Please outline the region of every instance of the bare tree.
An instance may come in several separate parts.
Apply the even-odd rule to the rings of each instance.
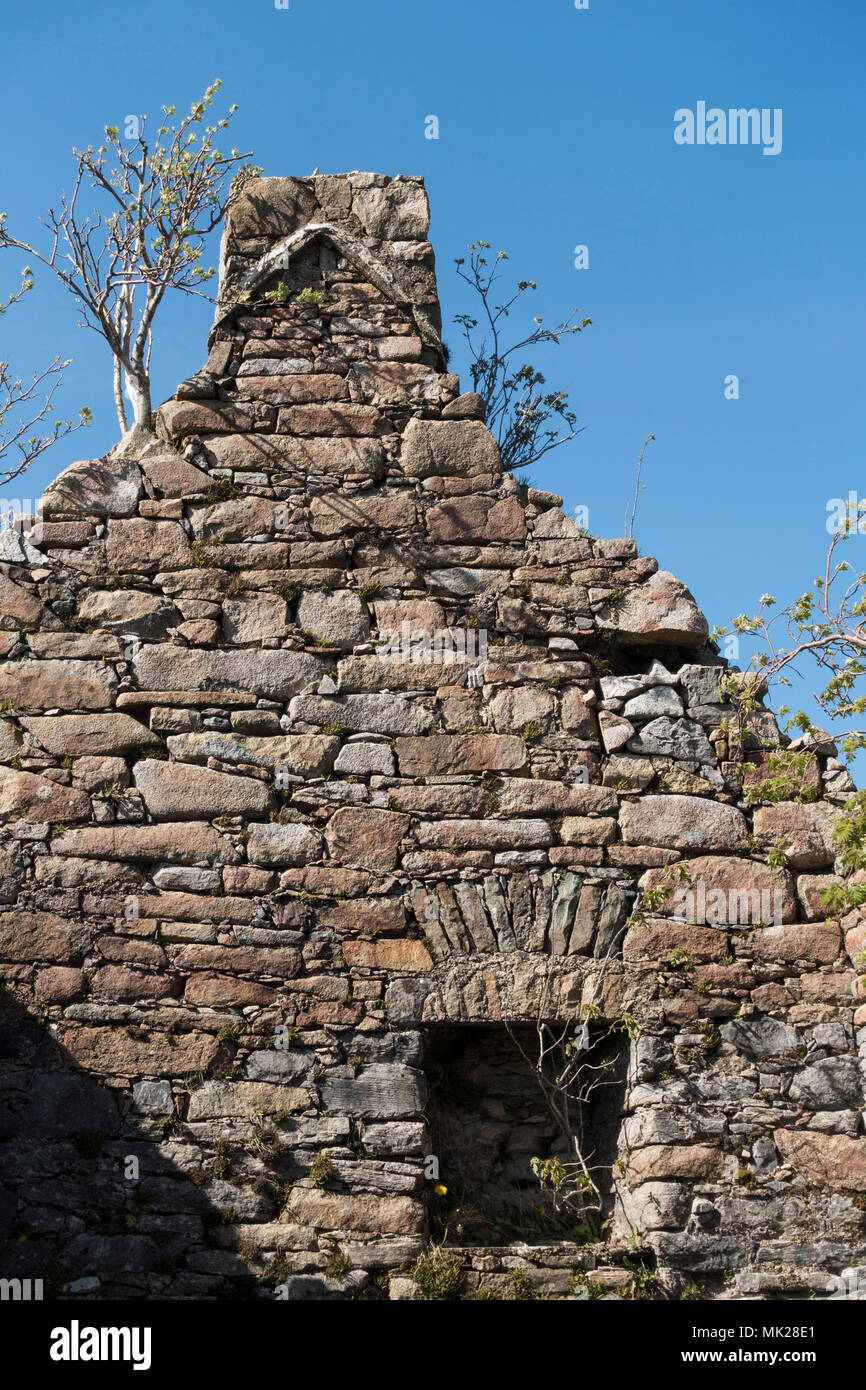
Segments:
[[[6,360],[0,360],[0,486],[4,486],[25,472],[35,460],[59,439],[91,423],[91,412],[86,406],[81,409],[77,419],[56,419],[49,423],[48,418],[53,412],[55,395],[62,383],[64,371],[71,361],[57,356],[47,367],[34,372],[29,382],[15,374]],[[21,287],[0,304],[0,319],[33,288],[33,280],[28,267],[22,273]]]
[[[545,343],[558,344],[562,337],[578,333],[591,324],[591,318],[577,319],[577,309],[553,328],[544,327],[542,317],[534,317],[534,330],[511,346],[505,346],[502,337],[504,322],[525,292],[537,289],[536,281],[520,280],[514,293],[500,304],[491,303],[495,282],[501,278],[498,267],[508,257],[504,251],[497,252],[491,266],[483,252],[490,249],[490,242],[478,241],[469,245],[469,261],[462,257],[456,260],[457,274],[474,290],[481,302],[481,322],[467,313],[456,315],[454,321],[460,325],[471,354],[470,369],[474,389],[485,401],[487,425],[497,439],[504,469],[511,471],[534,463],[554,448],[566,443],[580,433],[576,425],[576,416],[569,407],[567,391],[547,391],[545,378],[535,367],[516,356]]]
[[[72,295],[82,316],[79,324],[95,330],[107,343],[113,358],[115,404],[121,431],[129,426],[123,396],[125,386],[135,423],[149,427],[151,414],[150,361],[154,317],[168,289],[208,298],[201,288],[216,272],[202,265],[205,242],[249,180],[261,171],[241,164],[249,155],[234,150],[222,155],[213,142],[228,126],[237,106],[210,125],[202,124],[221,84],[216,80],[177,125],[169,123],[177,108],[165,107],[152,145],[147,138],[147,116],[127,118],[122,138],[118,126],[105,126],[105,143],[73,151],[78,167],[73,189],[42,221],[52,237],[44,253],[10,235],[0,214],[0,246],[13,246],[50,268]],[[86,186],[95,190],[100,207],[85,212],[81,206]]]

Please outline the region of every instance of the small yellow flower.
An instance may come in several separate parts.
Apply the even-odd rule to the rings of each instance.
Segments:
[[[439,1196],[443,1196],[447,1194],[447,1186],[441,1184],[437,1184],[434,1188],[435,1194]]]

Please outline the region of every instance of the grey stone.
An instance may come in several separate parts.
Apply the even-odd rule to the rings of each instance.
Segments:
[[[286,1081],[303,1079],[313,1066],[314,1060],[311,1055],[296,1051],[273,1048],[248,1054],[245,1068],[247,1077],[251,1080],[260,1081]]]
[[[117,1105],[112,1093],[85,1077],[63,1072],[50,1073],[37,1073],[29,1080],[27,1105],[24,1117],[24,1127],[27,1134],[36,1139],[66,1139],[77,1132],[100,1133],[110,1137],[118,1132],[119,1120]]]
[[[639,675],[633,676],[620,676],[602,677],[599,682],[603,701],[617,701],[624,700],[644,689],[644,678]]]
[[[619,1189],[619,1198],[628,1228],[647,1231],[660,1230],[673,1230],[684,1225],[689,1213],[692,1197],[691,1190],[676,1183],[648,1182],[638,1186],[631,1192],[622,1184]]]
[[[834,1057],[821,1060],[798,1071],[792,1082],[789,1093],[791,1099],[814,1109],[827,1110],[862,1106],[864,1102],[863,1085],[857,1061],[851,1057]]]
[[[160,889],[207,893],[219,887],[221,880],[220,873],[215,870],[182,866],[162,866],[152,874],[154,885]]]
[[[400,181],[391,181],[385,185],[353,189],[352,210],[368,234],[376,238],[394,240],[422,240],[426,237],[429,221],[427,198],[423,185]]]
[[[348,1067],[331,1069],[321,1083],[322,1108],[326,1111],[338,1111],[364,1119],[373,1118],[380,1120],[390,1118],[411,1117],[419,1111],[424,1103],[426,1090],[423,1072],[397,1064],[372,1064],[356,1070]]]
[[[389,745],[380,743],[347,743],[340,751],[334,765],[334,772],[347,775],[365,775],[376,774],[393,776],[395,771],[394,757]]]
[[[323,840],[319,834],[303,824],[282,824],[275,822],[257,824],[251,827],[247,848],[250,863],[269,866],[299,866],[321,858]]]
[[[320,679],[327,668],[327,661],[308,653],[286,649],[235,651],[184,649],[171,645],[144,646],[137,654],[133,663],[139,687],[144,690],[214,690],[214,703],[218,705],[218,690],[223,689],[249,691],[258,696],[287,700],[312,681]]]
[[[135,513],[142,490],[142,476],[138,464],[132,459],[111,456],[101,459],[77,461],[61,472],[45,491],[42,501],[46,517],[60,514],[72,516],[96,515],[117,518],[130,517]]]
[[[628,700],[623,709],[624,716],[629,719],[654,719],[661,716],[680,717],[683,713],[682,701],[668,685],[657,685]]]
[[[720,1029],[723,1040],[752,1061],[768,1057],[779,1057],[795,1052],[802,1047],[802,1041],[796,1030],[787,1024],[763,1015],[758,1015],[748,1018],[736,1018],[723,1023]]]
[[[402,470],[411,477],[424,478],[435,476],[468,476],[478,473],[498,473],[500,469],[499,451],[491,433],[482,422],[470,420],[455,421],[451,420],[436,421],[411,418],[403,435],[400,463]]]
[[[167,1080],[159,1081],[144,1081],[137,1083],[133,1086],[133,1094],[135,1109],[143,1114],[162,1115],[170,1115],[174,1113],[175,1106],[171,1085]]]
[[[240,363],[237,373],[239,377],[252,376],[290,376],[309,373],[312,369],[312,361],[307,358],[279,358],[257,357]]]
[[[434,714],[406,696],[384,693],[375,695],[348,695],[337,701],[316,695],[299,696],[291,700],[289,712],[292,719],[327,728],[333,725],[347,732],[364,732],[394,735],[414,735],[427,733],[434,721]]]
[[[716,704],[720,704],[720,683],[727,673],[724,667],[687,664],[678,669],[677,677],[686,694],[687,704],[696,706]]]
[[[149,812],[157,820],[186,819],[241,814],[255,817],[265,815],[273,806],[272,794],[264,783],[256,779],[225,773],[188,764],[162,762],[158,760],[143,760],[133,766],[133,778]]]
[[[79,606],[79,615],[82,620],[104,630],[120,635],[130,634],[149,641],[161,639],[169,627],[179,625],[182,617],[174,606],[161,597],[138,590],[93,591],[85,595]]]
[[[642,755],[665,755],[684,760],[696,760],[701,763],[713,764],[715,760],[713,749],[700,726],[692,721],[684,718],[675,720],[665,715],[648,722],[627,745],[628,751]]]
[[[302,632],[310,634],[316,639],[323,639],[330,645],[351,647],[356,643],[365,641],[370,635],[369,616],[365,605],[356,592],[346,590],[329,593],[306,592],[301,596],[298,606],[296,622]]]
[[[622,804],[620,816],[621,835],[626,844],[649,845],[685,850],[728,851],[732,852],[745,851],[748,847],[748,830],[744,816],[736,808],[704,798],[680,795],[660,795]]]

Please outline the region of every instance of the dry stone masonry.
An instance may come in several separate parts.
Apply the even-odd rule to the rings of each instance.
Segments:
[[[779,731],[763,710],[744,770],[729,737],[721,660],[690,592],[629,541],[590,539],[562,512],[561,499],[505,476],[481,404],[446,368],[423,181],[359,174],[257,181],[234,207],[222,247],[219,303],[206,362],[157,413],[154,434],[134,429],[107,458],[72,464],[48,487],[40,545],[6,538],[0,572],[0,1046],[0,1275],[46,1279],[51,1296],[66,1298],[411,1298],[413,1264],[444,1231],[437,1209],[460,1197],[446,1237],[463,1265],[466,1297],[614,1295],[631,1284],[636,1259],[667,1297],[792,1298],[830,1295],[844,1271],[866,1264],[866,1138],[863,1133],[866,1014],[855,975],[866,926],[826,920],[819,893],[834,875],[833,825],[852,787],[829,739],[815,746],[814,802],[747,805],[742,777],[760,778]],[[590,1239],[548,1221],[529,1159],[561,1152],[533,1075],[514,1048],[540,1015],[577,1025],[590,1003],[595,1027],[630,1013],[641,1030],[623,1041],[609,1098],[584,1119],[607,1169],[605,1228]],[[690,878],[639,923],[626,925],[641,891],[666,883],[682,864]]]

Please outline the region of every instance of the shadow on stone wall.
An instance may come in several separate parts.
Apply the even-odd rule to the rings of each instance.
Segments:
[[[227,1210],[212,1200],[213,1174],[194,1166],[202,1151],[133,1112],[129,1096],[99,1083],[75,1065],[46,1028],[6,995],[1,995],[0,1010],[0,1279],[42,1279],[45,1299],[161,1299],[272,1296],[235,1252],[213,1247],[212,1232],[225,1224]],[[188,1168],[176,1161],[182,1148]]]

